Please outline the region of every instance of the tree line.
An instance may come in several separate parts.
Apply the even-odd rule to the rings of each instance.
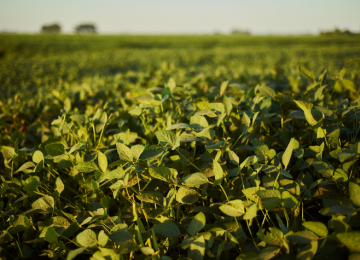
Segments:
[[[97,33],[97,29],[95,25],[90,23],[83,23],[85,24],[80,24],[75,27],[74,32],[74,33],[79,34],[95,34]],[[59,24],[55,23],[54,24],[44,25],[41,28],[41,33],[48,34],[61,34],[61,27]]]

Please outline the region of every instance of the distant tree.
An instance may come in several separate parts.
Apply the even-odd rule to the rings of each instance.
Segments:
[[[250,31],[246,30],[238,29],[233,29],[230,33],[230,35],[249,35],[251,34]]]
[[[321,31],[319,35],[322,36],[333,36],[346,35],[350,36],[351,35],[356,35],[356,33],[354,33],[348,30],[341,31],[341,30],[337,28],[332,31]]]
[[[57,34],[61,33],[61,26],[59,24],[53,23],[55,24],[47,25],[43,25],[41,29],[41,33],[52,34]]]
[[[93,34],[97,33],[97,30],[95,25],[91,24],[81,24],[75,27],[75,33],[80,34]]]

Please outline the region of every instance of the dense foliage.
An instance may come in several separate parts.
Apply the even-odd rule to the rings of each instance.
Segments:
[[[181,72],[171,69],[157,70],[145,77],[146,72],[133,72],[115,79],[124,83],[123,87],[106,88],[96,83],[74,87],[73,82],[64,82],[62,87],[33,100],[20,99],[24,92],[4,101],[0,109],[0,161],[1,187],[0,256],[4,259],[22,258],[87,259],[273,259],[341,259],[351,256],[356,260],[360,251],[360,180],[358,162],[360,151],[358,115],[359,107],[359,73],[342,71],[314,73],[301,66],[290,74],[271,72],[260,75],[239,72],[238,77],[230,77],[237,70],[222,68],[218,75],[200,74],[197,68]],[[227,75],[230,81],[221,81]],[[176,76],[168,78],[173,71]],[[131,77],[137,78],[131,84]]]

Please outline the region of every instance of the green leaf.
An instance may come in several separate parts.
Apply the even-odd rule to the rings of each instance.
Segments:
[[[72,147],[71,148],[69,152],[69,154],[70,154],[76,151],[80,150],[84,150],[86,146],[82,143],[78,143],[76,144]]]
[[[54,190],[58,192],[58,195],[60,195],[64,189],[65,187],[60,177],[57,177],[55,182],[55,186]]]
[[[320,85],[323,85],[324,81],[325,83],[327,73],[327,69],[325,69],[321,75],[320,74],[319,79]]]
[[[283,243],[282,239],[281,239],[277,237],[272,236],[272,233],[270,236],[269,234],[265,235],[263,232],[263,230],[260,230],[256,233],[259,238],[267,244],[271,245],[269,246],[275,246],[280,247],[284,244]]]
[[[305,68],[301,66],[300,65],[299,69],[302,75],[306,78],[314,81],[315,83],[316,79],[315,81],[315,77],[314,73],[311,72]]]
[[[45,146],[45,149],[48,154],[52,156],[58,156],[64,154],[65,154],[65,149],[63,144],[59,143],[53,143]]]
[[[11,159],[16,155],[15,150],[14,148],[5,146],[1,146],[0,149],[1,147],[0,151],[2,152],[4,159],[9,160]]]
[[[179,124],[175,124],[168,127],[165,129],[167,130],[182,129],[191,128],[191,126],[185,123],[177,123]]]
[[[347,182],[348,180],[348,176],[343,170],[338,168],[338,169],[335,170],[334,175],[334,180],[337,182]]]
[[[82,254],[82,252],[87,248],[85,247],[80,247],[82,248],[78,248],[70,251],[69,252],[67,256],[66,260],[71,260],[75,258],[77,256],[81,254]]]
[[[344,205],[339,205],[341,204],[333,206],[332,206],[329,211],[329,212],[333,214],[337,214],[350,215],[354,213],[354,209],[349,208]]]
[[[223,96],[224,93],[228,85],[229,81],[223,81],[220,88],[220,97]]]
[[[281,199],[281,195],[279,190],[260,190],[255,193],[260,197],[260,198],[263,203],[264,208],[271,211],[278,207],[280,205]]]
[[[200,172],[196,173],[190,174],[183,178],[182,181],[184,185],[192,186],[196,186],[208,183],[208,179],[205,174],[204,174]]]
[[[193,260],[201,260],[204,258],[205,254],[206,247],[205,246],[205,240],[203,236],[201,236],[196,239],[190,244],[190,249],[188,252],[188,257]]]
[[[295,207],[298,203],[298,201],[290,192],[286,191],[283,191],[281,195],[282,199],[282,203],[284,208],[291,208]]]
[[[136,116],[140,116],[142,113],[142,108],[138,107],[136,107],[128,111],[129,114],[135,117]]]
[[[132,162],[133,160],[133,155],[131,149],[129,148],[125,145],[121,143],[116,143],[117,151],[119,155],[120,159],[125,161]]]
[[[240,200],[232,200],[225,204],[220,206],[219,209],[225,214],[232,217],[237,217],[241,216],[245,214],[245,210],[243,202]]]
[[[205,146],[205,149],[218,149],[225,143],[222,141],[217,142],[216,144]]]
[[[323,223],[319,222],[312,221],[308,221],[304,223],[303,222],[303,226],[311,231],[317,235],[321,237],[326,237],[328,234],[328,230],[326,226]]]
[[[31,204],[33,210],[34,209],[40,209],[44,211],[52,212],[54,207],[54,198],[50,196],[46,196],[41,198],[40,198],[36,200],[36,201]]]
[[[85,116],[81,115],[73,115],[69,117],[71,118],[70,119],[75,122],[79,123],[81,126],[86,120]]]
[[[91,183],[93,188],[96,192],[100,192],[100,190],[97,182],[93,179],[91,179]]]
[[[146,255],[151,255],[155,253],[154,249],[153,249],[149,247],[141,247],[140,249],[143,254]]]
[[[318,241],[312,241],[312,242],[302,247],[298,252],[296,256],[296,259],[299,260],[307,260],[312,259],[315,255],[317,251],[318,247]]]
[[[311,109],[308,109],[302,101],[298,101],[294,100],[294,101],[299,108],[302,109],[305,115],[305,117],[307,121],[311,126],[315,126],[318,122],[313,118],[311,111]]]
[[[173,176],[173,173],[169,168],[161,166],[159,167],[155,167],[149,168],[149,173],[151,177],[164,181],[172,183],[175,181],[176,177],[177,176]]]
[[[309,231],[298,231],[300,232],[296,232],[291,235],[287,236],[286,238],[291,241],[295,243],[301,244],[304,243],[310,243],[319,239],[313,232]]]
[[[236,165],[239,165],[239,158],[236,154],[236,153],[230,150],[227,150],[228,155],[231,162],[232,163]]]
[[[334,169],[332,165],[323,161],[313,161],[312,165],[315,169],[316,170],[326,178],[329,178],[333,176]]]
[[[271,98],[273,99],[275,97],[276,93],[272,88],[264,86],[258,86],[257,89],[260,93],[263,96],[267,98]]]
[[[338,234],[336,236],[340,241],[342,243],[352,252],[359,252],[360,254],[360,233],[355,231],[354,232],[350,232]]]
[[[227,117],[228,116],[230,116],[232,108],[233,108],[233,106],[230,98],[228,98],[225,94],[223,98],[223,102],[225,109]]]
[[[246,126],[250,126],[251,122],[251,120],[249,116],[248,117],[247,113],[244,112],[241,120],[241,123]]]
[[[68,228],[70,226],[70,222],[64,217],[58,216],[53,217],[49,218],[44,221],[44,225],[49,226],[57,227],[61,227]]]
[[[176,189],[174,188],[172,188],[168,193],[166,197],[165,204],[164,206],[169,206],[175,198],[176,196]]]
[[[32,162],[28,162],[24,163],[17,171],[14,172],[19,172],[27,169],[33,167],[35,167],[35,164]]]
[[[271,259],[275,257],[280,251],[280,248],[276,247],[267,247],[263,249],[259,252],[258,259]]]
[[[54,228],[52,227],[48,227],[46,232],[45,235],[45,240],[49,242],[50,243],[57,243],[58,241],[58,235]]]
[[[217,252],[216,258],[217,260],[220,259],[221,254],[225,245],[226,241],[222,241],[219,245]]]
[[[20,215],[16,220],[11,223],[12,228],[9,229],[9,232],[12,236],[20,232],[25,230],[31,226],[31,224],[28,218],[24,215]]]
[[[349,184],[349,191],[350,199],[353,205],[357,206],[355,207],[360,207],[360,186],[355,183],[350,181]]]
[[[133,234],[128,231],[124,230],[118,230],[110,234],[109,235],[110,240],[111,240],[115,243],[126,248],[128,248],[132,246],[134,246],[135,242]]]
[[[70,159],[65,157],[66,158],[61,159],[59,163],[58,162],[58,166],[60,169],[64,169],[73,167],[73,164]],[[36,166],[35,171],[38,171],[38,173],[41,169],[39,167],[43,166],[43,161],[42,161]]]
[[[206,223],[206,217],[204,213],[202,212],[200,212],[192,219],[188,227],[188,234],[192,236],[194,235],[203,229]]]
[[[290,161],[292,154],[293,150],[297,148],[298,148],[299,144],[297,140],[295,138],[291,138],[291,139],[284,153],[283,152],[282,161],[286,169]]]
[[[71,100],[69,98],[65,98],[64,103],[64,110],[68,113],[71,109]]]
[[[309,149],[316,153],[322,153],[324,149],[324,142],[319,146],[309,146]]]
[[[351,159],[356,156],[356,153],[355,153],[348,149],[346,149],[342,151],[339,155],[339,157],[338,157],[340,162],[343,162],[347,160]]]
[[[351,151],[355,152],[353,153],[358,153],[359,155],[360,151],[360,142],[357,142],[353,144],[350,146]]]
[[[40,163],[43,159],[44,161],[44,157],[43,154],[40,150],[36,150],[38,151],[35,151],[32,157],[33,162],[38,163]]]
[[[165,151],[161,146],[154,145],[150,145],[141,153],[140,158],[140,159],[145,160],[152,160],[157,158],[161,156]]]
[[[263,142],[259,140],[253,139],[252,142],[252,144],[255,149],[255,154],[264,158],[266,157],[269,151],[269,149],[267,145]]]
[[[279,207],[280,203],[281,203],[281,199],[277,198],[270,198],[263,201],[263,206],[266,210],[271,211],[272,211]]]
[[[178,147],[177,141],[177,137],[172,131],[168,130],[162,130],[155,132],[157,138],[160,143],[165,147],[170,148],[173,150]]]
[[[135,145],[131,147],[132,156],[137,160],[139,159],[141,155],[145,148],[143,145]]]
[[[174,79],[173,78],[169,78],[168,83],[167,81],[167,86],[171,92],[172,93],[173,93],[175,88],[176,88],[176,83]]]
[[[256,203],[252,202],[248,207],[244,216],[243,219],[250,220],[256,217],[257,215],[257,211],[258,209]]]
[[[343,79],[341,83],[342,85],[345,89],[355,93],[358,91],[356,90],[354,82],[348,79]]]
[[[209,109],[214,111],[217,112],[218,115],[224,114],[225,110],[225,108],[223,104],[221,103],[208,103],[208,105]]]
[[[247,188],[242,190],[243,194],[247,197],[247,199],[254,201],[255,203],[258,199],[256,192],[260,190],[266,190],[265,188],[260,186],[261,187],[253,187]]]
[[[10,233],[6,230],[2,230],[4,231],[1,231],[0,236],[0,244],[7,243],[5,242],[10,242],[14,239],[13,238]]]
[[[279,224],[281,231],[285,234],[287,234],[289,231],[288,230],[281,219],[278,214],[275,214]]]
[[[209,125],[205,117],[203,116],[192,116],[190,119],[190,125],[193,129],[197,131],[202,130],[208,127]]]
[[[288,171],[282,170],[278,170],[279,173],[288,178],[292,178],[292,176]]]
[[[318,88],[315,93],[314,96],[315,101],[319,100],[323,100],[324,97],[323,92],[323,91],[326,87],[327,86],[322,86]]]
[[[115,169],[111,171],[106,173],[104,176],[104,180],[108,179],[109,180],[117,179],[121,179],[125,177],[125,173],[122,167],[123,166],[120,166]]]
[[[219,163],[215,160],[213,160],[214,174],[215,178],[214,185],[215,186],[220,185],[224,177],[224,173],[222,168]]]
[[[103,230],[101,230],[98,235],[98,241],[100,246],[105,247],[107,243],[109,238]]]
[[[236,260],[257,260],[259,259],[257,254],[255,252],[251,251],[243,253],[236,258]],[[265,259],[267,259],[266,257]],[[269,257],[268,259],[270,259]]]
[[[88,161],[90,162],[83,162],[79,164],[78,163],[75,167],[75,169],[79,171],[79,172],[88,173],[95,171],[97,171],[99,170],[97,166],[93,161]]]
[[[6,181],[2,184],[4,185],[1,187],[1,195],[6,194],[4,193],[8,190],[9,186],[7,182]]]
[[[86,247],[93,247],[97,246],[97,241],[96,234],[93,230],[89,229],[87,229],[83,231],[76,236],[76,240],[81,246]]]
[[[173,222],[168,221],[168,222],[157,224],[153,227],[153,229],[155,233],[163,236],[169,238],[174,238],[180,236],[180,231],[177,225]]]
[[[100,120],[100,121],[102,124],[106,124],[106,123],[108,119],[107,114],[108,113],[104,112],[101,117]]]
[[[151,203],[155,203],[161,206],[163,205],[163,196],[160,192],[154,191],[144,191],[139,194],[141,195],[136,195],[137,198],[142,201]]]
[[[180,187],[176,194],[176,199],[179,203],[186,204],[192,204],[198,201],[198,200],[200,196],[194,189],[187,188],[185,187]]]
[[[101,171],[105,173],[107,169],[108,165],[107,157],[102,152],[98,152],[98,163],[99,167],[101,170]]]
[[[345,68],[344,68],[340,71],[339,75],[341,79],[342,81],[344,77],[346,72]]]

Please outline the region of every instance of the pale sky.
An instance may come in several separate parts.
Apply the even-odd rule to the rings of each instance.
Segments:
[[[195,34],[212,33],[216,31],[227,33],[234,28],[250,30],[254,34],[292,34],[317,33],[321,30],[331,30],[337,27],[341,29],[349,29],[356,32],[360,32],[360,0],[215,0],[101,0],[0,0],[0,31],[34,33],[38,32],[43,24],[59,23],[62,27],[62,32],[71,33],[78,23],[89,22],[96,24],[99,32],[104,34],[115,33],[148,34]]]

